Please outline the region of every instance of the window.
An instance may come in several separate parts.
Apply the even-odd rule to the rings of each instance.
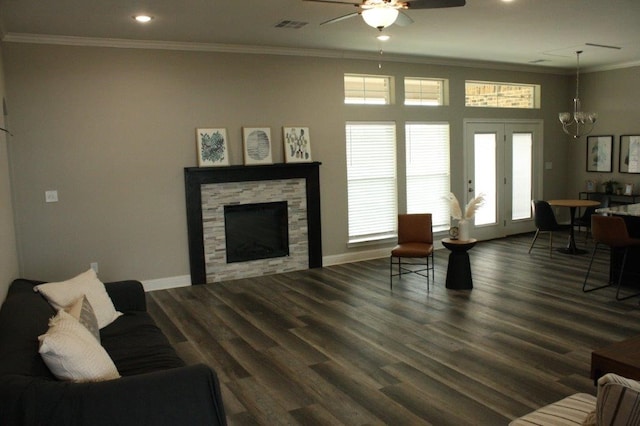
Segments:
[[[346,127],[347,170],[348,188],[348,215],[349,243],[355,243],[389,238],[396,235],[397,221],[396,145],[396,128],[394,122],[347,122]]]
[[[446,197],[450,191],[449,123],[408,123],[405,125],[406,143],[407,204],[407,213],[431,213],[434,232],[446,230],[450,227],[449,203]]]
[[[404,81],[405,98],[404,103],[406,105],[427,105],[434,106],[448,104],[445,100],[445,94],[446,80],[438,79],[414,78],[410,78],[406,77]]]
[[[470,107],[482,107],[515,108],[534,109],[540,107],[540,86],[527,84],[505,83],[474,81],[466,81],[465,86],[465,106]]]
[[[350,74],[344,74],[345,100],[345,104],[362,104],[387,105],[391,103],[391,77],[387,76],[377,76]]]

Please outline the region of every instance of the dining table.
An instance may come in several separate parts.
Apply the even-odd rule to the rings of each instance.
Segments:
[[[587,253],[587,250],[578,248],[575,241],[574,226],[575,215],[577,208],[595,207],[601,205],[600,201],[580,199],[556,199],[548,201],[549,205],[559,207],[568,207],[570,210],[570,220],[571,224],[568,242],[566,247],[557,250],[563,253],[573,255]]]

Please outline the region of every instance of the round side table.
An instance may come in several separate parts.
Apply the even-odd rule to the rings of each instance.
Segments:
[[[453,240],[449,238],[442,239],[443,246],[450,250],[449,260],[447,269],[446,288],[450,289],[465,290],[473,289],[473,284],[469,257],[468,252],[476,243],[477,239],[461,240]]]

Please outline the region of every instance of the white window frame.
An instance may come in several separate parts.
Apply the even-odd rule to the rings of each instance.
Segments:
[[[432,78],[406,77],[404,79],[404,105],[409,106],[437,106],[448,105],[448,79]],[[433,86],[435,82],[437,95],[435,97],[430,95],[434,91],[428,89]],[[410,89],[411,87],[417,85],[419,88],[415,91]]]
[[[367,105],[391,105],[393,96],[393,80],[392,76],[378,75],[352,74],[344,74],[344,104]]]
[[[397,234],[397,211],[396,122],[360,122],[350,121],[345,124],[347,159],[348,216],[348,244],[358,244],[395,238]]]
[[[450,229],[450,222],[449,201],[445,198],[450,192],[450,124],[446,122],[406,122],[405,125],[407,213],[432,213],[433,232],[444,231]]]

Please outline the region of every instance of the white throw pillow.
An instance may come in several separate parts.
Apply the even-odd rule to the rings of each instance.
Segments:
[[[65,311],[72,316],[88,329],[98,342],[100,342],[100,336],[98,322],[93,309],[87,298],[83,295],[70,305],[65,308]]]
[[[55,282],[37,285],[34,289],[44,295],[50,304],[57,310],[63,309],[71,304],[84,295],[88,298],[98,321],[99,328],[101,329],[112,322],[123,313],[117,312],[109,296],[106,291],[104,284],[98,279],[94,270],[90,269],[89,270],[69,280],[61,282]]]
[[[49,330],[38,338],[40,343],[39,351],[45,363],[57,379],[79,382],[89,382],[109,380],[119,378],[120,376],[115,365],[104,348],[99,344],[91,333],[72,316],[64,310],[60,310],[57,315],[49,321]]]

